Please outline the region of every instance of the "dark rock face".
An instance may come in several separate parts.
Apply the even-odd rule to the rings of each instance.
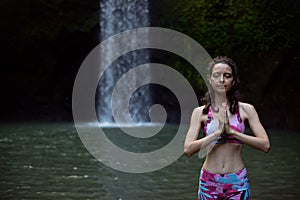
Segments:
[[[1,120],[7,121],[16,120],[72,120],[71,103],[72,88],[76,75],[81,63],[85,57],[99,42],[99,14],[98,16],[99,5],[99,1],[88,1],[90,2],[76,1],[53,2],[47,1],[12,1],[3,1],[1,11],[5,17],[1,19],[2,28],[1,34],[2,44],[4,48],[3,54],[3,67],[4,71],[1,75],[1,86],[2,96],[1,100],[2,110]]]

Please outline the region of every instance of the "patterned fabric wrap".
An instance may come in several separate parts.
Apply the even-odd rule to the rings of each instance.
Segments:
[[[218,199],[243,200],[251,200],[249,185],[249,181],[247,176],[247,172],[246,167],[236,173],[228,174],[214,174],[209,172],[202,168],[200,175],[198,195],[198,200],[214,200]]]

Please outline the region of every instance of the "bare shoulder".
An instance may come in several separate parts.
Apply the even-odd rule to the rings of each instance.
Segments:
[[[201,112],[201,115],[205,106],[200,106],[202,107],[196,107],[194,110],[194,112],[196,112],[200,114]]]
[[[200,106],[202,107],[198,107],[193,110],[193,115],[196,116],[200,117],[201,118],[203,112],[204,106]]]
[[[204,121],[202,120],[203,118],[203,110],[205,106],[200,106],[202,107],[198,107],[193,110],[192,118],[193,116],[193,118],[197,118],[198,121]]]
[[[239,102],[239,106],[240,114],[242,118],[242,119],[246,120],[244,119],[250,119],[248,118],[254,115],[256,115],[256,111],[253,105],[249,104],[250,103]]]
[[[255,110],[254,106],[248,103],[240,102],[239,103],[239,108],[244,111],[247,112],[251,112],[255,111]]]

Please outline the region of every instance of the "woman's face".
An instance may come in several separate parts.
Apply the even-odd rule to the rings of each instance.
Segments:
[[[232,70],[230,66],[226,64],[222,63],[217,63],[212,69],[212,73],[209,79],[209,81],[213,89],[216,93],[229,92],[231,88],[233,83],[233,79]]]

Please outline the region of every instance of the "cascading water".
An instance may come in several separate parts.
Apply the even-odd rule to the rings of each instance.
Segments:
[[[139,27],[145,27],[150,25],[148,0],[100,0],[100,42],[112,36],[121,32]],[[149,51],[145,49],[131,52],[121,56],[109,66],[100,79],[96,94],[96,105],[97,115],[100,123],[106,123],[110,124],[115,122],[112,113],[111,102],[113,89],[120,77],[130,70],[130,69],[142,64],[149,62]],[[149,122],[148,109],[151,103],[150,86],[143,86],[133,93],[130,100],[129,109],[133,121],[138,122]],[[144,78],[142,77],[133,77],[130,84],[124,85],[123,92],[130,91],[130,87],[135,87],[134,84],[136,82],[135,78]],[[125,45],[132,45],[135,41],[134,37]],[[145,78],[149,78],[149,74],[145,74]],[[114,102],[114,106],[118,106],[118,102]],[[115,50],[111,49],[111,53]],[[101,59],[105,59],[102,56]],[[110,52],[105,52],[109,54]]]

